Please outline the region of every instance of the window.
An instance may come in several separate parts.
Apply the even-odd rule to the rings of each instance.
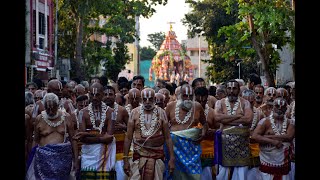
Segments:
[[[33,10],[33,12],[32,17],[33,15],[32,20],[32,32],[33,30],[32,35],[33,47],[36,47],[36,10]]]
[[[44,38],[39,37],[39,49],[44,49]]]
[[[39,34],[45,35],[45,32],[46,22],[45,22],[47,18],[45,18],[44,14],[40,12],[39,13]]]

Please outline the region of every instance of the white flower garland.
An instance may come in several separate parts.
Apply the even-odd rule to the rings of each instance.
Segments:
[[[149,129],[147,130],[145,125],[145,121],[144,121],[145,119],[144,108],[141,104],[140,109],[140,127],[141,131],[144,136],[150,136],[154,132],[156,124],[157,124],[158,120],[158,109],[156,108],[153,109],[152,119],[151,121],[151,125]]]
[[[236,109],[237,111],[240,101],[238,96],[237,100],[234,105],[233,109],[231,111],[231,107],[228,97],[226,97],[225,102],[227,110],[228,115],[235,115],[236,113]]]
[[[99,127],[96,127],[95,120],[96,122],[94,114],[92,107],[92,103],[89,104],[88,107],[89,112],[90,120],[93,126],[93,130],[94,129],[100,130],[99,131],[101,135],[102,129],[104,126],[104,125],[106,118],[106,113],[109,107],[110,106],[107,106],[104,102],[100,102],[103,104],[101,106],[102,110],[101,121]]]
[[[253,116],[254,114],[252,124],[250,128],[250,131],[253,131],[257,125],[258,117],[258,112],[257,108],[253,107]]]
[[[182,122],[179,118],[179,107],[177,103],[176,102],[175,114],[175,118],[177,123],[180,124],[184,124],[190,119],[192,110],[193,110],[193,107],[189,110],[185,117],[183,121]]]
[[[118,112],[118,108],[119,106],[115,101],[114,103],[114,115],[115,121],[117,118]]]
[[[131,117],[131,108],[132,108],[131,104],[129,104],[125,106],[126,111],[127,110],[129,117]]]
[[[58,122],[54,123],[52,121],[48,120],[48,116],[45,110],[41,112],[43,120],[47,123],[45,124],[47,124],[51,127],[56,127],[60,125],[64,122],[65,118],[65,115],[63,114],[62,113],[61,118]]]
[[[284,120],[282,124],[282,127],[281,134],[278,128],[276,127],[274,118],[273,117],[273,111],[272,111],[269,117],[271,124],[272,130],[274,131],[275,135],[281,135],[279,134],[283,135],[286,134],[287,126],[287,120],[286,116],[284,116]]]
[[[208,101],[205,106],[204,114],[205,114],[207,120],[209,111]]]

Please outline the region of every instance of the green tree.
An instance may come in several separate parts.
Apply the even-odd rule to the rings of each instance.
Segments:
[[[147,40],[154,46],[155,50],[159,50],[160,48],[160,47],[165,39],[165,33],[163,32],[157,32],[155,33],[146,35],[148,36],[148,39]]]
[[[142,47],[140,50],[140,59],[143,60],[149,60],[154,59],[152,58],[156,55],[156,51],[149,46],[147,47]]]
[[[127,43],[132,43],[137,36],[135,30],[135,16],[142,16],[148,18],[155,12],[154,7],[156,5],[166,4],[168,0],[155,0],[149,1],[145,0],[141,1],[130,1],[116,0],[112,1],[106,0],[97,0],[93,1],[85,0],[59,0],[59,29],[59,33],[66,31],[71,30],[71,34],[70,39],[64,40],[65,37],[59,39],[59,50],[66,51],[60,53],[61,56],[70,57],[74,65],[72,75],[83,79],[84,74],[89,75],[89,72],[84,72],[82,71],[88,68],[82,68],[88,64],[97,65],[101,63],[90,62],[91,60],[95,61],[95,57],[100,58],[100,61],[104,61],[106,58],[110,58],[110,55],[117,56],[117,54],[109,49],[102,51],[92,52],[92,50],[97,50],[96,45],[91,44],[90,37],[94,34],[98,35],[105,34],[109,37],[114,37],[118,39],[117,45],[121,46]],[[128,59],[124,61],[114,62],[113,66],[123,68]],[[106,18],[106,23],[103,27],[99,26],[99,20],[100,16]],[[124,54],[126,48],[121,47],[116,49],[117,53]],[[112,73],[114,73],[122,71],[118,69]],[[92,71],[91,66],[88,71]],[[92,55],[84,53],[93,53]],[[118,56],[122,58],[127,56]],[[99,55],[94,53],[102,53]],[[89,47],[89,50],[84,49]],[[124,63],[120,65],[119,63]]]
[[[269,86],[275,86],[274,76],[279,63],[281,62],[278,51],[287,44],[294,46],[292,42],[294,42],[294,23],[293,25],[294,12],[291,8],[290,1],[281,0],[271,1],[252,0],[248,1],[240,0],[227,0],[224,4],[228,13],[232,10],[231,4],[238,3],[238,17],[240,21],[234,25],[226,26],[220,29],[218,35],[223,35],[227,38],[226,43],[230,47],[229,51],[224,54],[225,59],[226,58],[237,56],[244,58],[248,55],[243,47],[250,45],[255,51],[262,65],[262,69],[264,73]]]
[[[234,5],[234,11],[227,15],[225,8],[222,6],[223,0],[208,0],[198,1],[188,0],[187,3],[189,3],[192,8],[191,12],[185,15],[183,20],[183,24],[187,25],[188,29],[188,36],[193,37],[201,33],[205,36],[208,43],[209,48],[210,60],[204,61],[204,62],[208,63],[206,75],[210,81],[218,83],[224,82],[228,80],[233,78],[237,78],[237,74],[238,70],[235,62],[231,59],[225,59],[222,55],[228,50],[228,46],[225,45],[225,38],[222,36],[218,37],[218,31],[221,27],[233,24],[237,22],[236,7]]]

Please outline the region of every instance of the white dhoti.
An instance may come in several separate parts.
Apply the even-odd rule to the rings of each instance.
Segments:
[[[217,180],[228,180],[229,178],[229,174],[232,178],[230,179],[235,180],[246,180],[247,178],[248,166],[238,167],[233,167],[233,172],[234,173],[230,174],[230,168],[232,167],[227,167],[219,165],[219,170],[216,177]]]
[[[212,180],[212,167],[207,166],[207,167],[202,168],[201,179],[202,180]]]
[[[259,167],[255,167],[248,169],[247,176],[247,180],[262,180],[261,173],[259,169]]]
[[[291,171],[289,172],[290,180],[295,180],[295,162],[291,162]]]
[[[113,141],[109,144],[108,145],[104,144],[83,144],[81,150],[81,179],[114,179],[115,175],[116,151],[116,147],[115,138],[113,138]]]
[[[274,175],[266,173],[261,172],[261,174],[262,180],[273,180],[274,179]],[[282,180],[290,180],[290,179],[289,175],[282,175]]]
[[[124,164],[123,160],[118,160],[120,161],[116,161],[115,168],[117,179],[118,180],[127,180],[128,178],[128,177],[125,173],[123,169]]]

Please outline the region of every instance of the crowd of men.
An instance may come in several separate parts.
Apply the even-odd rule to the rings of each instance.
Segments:
[[[25,94],[25,154],[26,180],[50,179],[61,180],[75,179],[79,180],[108,179],[125,180],[130,179],[159,180],[176,180],[187,179],[208,180],[212,179],[223,180],[275,180],[279,179],[288,180],[295,179],[294,149],[295,143],[295,83],[291,82],[282,87],[264,87],[259,76],[251,73],[246,84],[243,80],[235,79],[213,86],[208,86],[203,78],[195,78],[192,83],[182,82],[177,86],[173,83],[157,80],[154,87],[145,87],[143,76],[138,75],[129,81],[122,76],[115,82],[96,77],[86,81],[71,80],[66,82],[54,78],[50,79],[45,87],[40,87],[34,82],[27,83]]]

